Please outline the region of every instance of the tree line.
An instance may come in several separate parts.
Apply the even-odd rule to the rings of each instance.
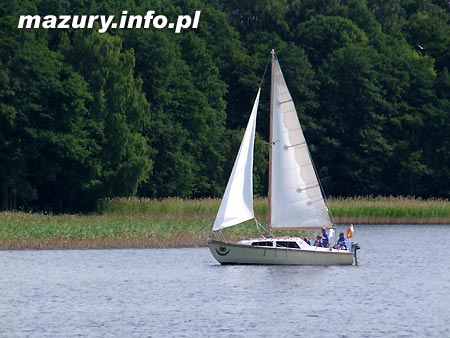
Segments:
[[[55,212],[92,211],[100,198],[135,196],[158,198],[173,196],[187,198],[218,197],[223,193],[271,48],[275,49],[298,110],[299,116],[326,194],[336,196],[377,195],[405,195],[450,198],[450,72],[450,7],[446,0],[257,0],[130,0],[124,1],[8,0],[0,3],[0,209],[48,210]],[[168,29],[113,29],[101,34],[94,29],[17,29],[19,15],[99,14],[120,16],[123,10],[142,15],[152,9],[171,18],[201,10],[200,27],[177,34]],[[267,190],[268,119],[269,79],[266,75],[260,105],[254,170],[255,194],[265,195]]]

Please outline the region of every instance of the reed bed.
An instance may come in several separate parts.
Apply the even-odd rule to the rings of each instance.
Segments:
[[[220,199],[185,200],[176,198],[157,200],[130,198],[132,199],[113,199],[100,201],[97,213],[86,215],[54,215],[38,213],[12,212],[0,212],[0,249],[35,249],[96,248],[193,247],[205,245],[205,238],[211,235],[210,230],[220,203]],[[398,197],[359,198],[333,198],[329,200],[329,207],[335,222],[339,224],[359,223],[368,224],[381,223],[385,224],[432,223],[450,224],[450,201],[436,199],[426,200]],[[261,235],[251,221],[242,225],[226,229],[226,238],[230,240]],[[264,224],[266,220],[267,200],[262,198],[254,201],[256,218]]]
[[[141,214],[131,215],[98,214],[88,215],[51,215],[17,212],[1,212],[0,217],[0,249],[6,249],[81,248],[115,248],[138,247],[183,247],[204,246],[206,236],[209,231],[210,223],[200,219],[188,220],[154,219]]]
[[[411,223],[418,224],[441,223],[450,224],[450,201],[441,199],[429,199],[425,200],[407,197],[356,197],[352,198],[329,198],[328,205],[331,213],[336,223],[385,224],[406,224]],[[155,219],[162,218],[175,220],[190,219],[209,219],[212,223],[220,204],[220,199],[207,199],[187,200],[174,198],[170,199],[158,200],[130,198],[131,199],[122,199],[102,200],[99,204],[99,212],[106,214],[125,215],[139,213],[148,215]],[[267,198],[260,198],[254,201],[255,217],[263,222],[266,222],[267,206]]]
[[[330,210],[336,223],[383,224],[450,224],[450,201],[442,199],[429,199],[425,200],[405,197],[357,197],[353,198],[334,198],[329,201]]]

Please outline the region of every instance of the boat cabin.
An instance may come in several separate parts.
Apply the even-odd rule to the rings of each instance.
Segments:
[[[312,247],[300,238],[264,238],[262,239],[256,239],[242,240],[238,242],[238,244],[249,245],[257,247],[272,247],[279,248],[302,249],[306,249]]]

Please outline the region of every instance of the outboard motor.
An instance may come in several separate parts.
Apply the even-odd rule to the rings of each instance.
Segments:
[[[358,265],[357,258],[357,250],[361,249],[360,248],[358,244],[359,243],[351,242],[351,250],[354,254],[354,257],[355,265]]]
[[[357,250],[361,249],[360,248],[358,244],[359,243],[351,242],[351,251],[357,252],[355,251]]]

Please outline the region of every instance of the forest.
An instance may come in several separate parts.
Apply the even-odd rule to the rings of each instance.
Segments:
[[[193,198],[220,197],[224,190],[254,100],[273,48],[276,52],[297,108],[298,114],[325,192],[327,196],[408,196],[449,199],[450,191],[450,4],[447,0],[127,0],[120,1],[77,0],[1,0],[0,5],[0,210],[26,210],[56,212],[84,212],[94,210],[99,199],[136,196],[156,199],[168,197]],[[169,29],[111,29],[102,34],[95,29],[18,29],[19,15],[103,14],[120,16],[123,10],[143,15],[152,9],[169,17],[201,11],[198,28],[184,30],[178,34]],[[265,74],[258,123],[254,172],[255,194],[263,197],[267,191],[269,77]]]

